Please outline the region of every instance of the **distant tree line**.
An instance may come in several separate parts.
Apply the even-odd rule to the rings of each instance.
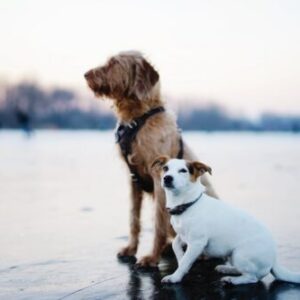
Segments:
[[[0,128],[9,128],[13,129],[28,126],[39,129],[47,128],[68,129],[109,129],[114,128],[116,120],[112,112],[104,109],[96,101],[89,99],[84,99],[72,90],[63,88],[45,89],[35,83],[25,82],[17,84],[3,87],[0,91]],[[178,117],[178,122],[180,127],[185,130],[226,131],[285,131],[300,132],[300,115],[293,116],[281,115],[270,113],[263,113],[257,121],[253,121],[243,117],[235,117],[228,113],[222,107],[212,104],[204,107],[194,106],[179,110]]]
[[[111,113],[100,109],[96,102],[88,101],[84,102],[74,91],[68,89],[58,88],[47,90],[36,84],[25,82],[3,88],[0,98],[0,127],[5,128],[18,128],[22,127],[22,116],[28,118],[31,128],[47,128],[70,129],[108,129],[113,127],[115,123],[115,119]]]
[[[264,113],[255,121],[242,117],[233,116],[226,112],[226,110],[213,104],[206,107],[199,108],[197,107],[189,108],[179,112],[178,118],[178,122],[181,128],[189,130],[221,131],[283,131],[300,132],[300,115],[291,116],[287,115],[280,115],[273,113]]]

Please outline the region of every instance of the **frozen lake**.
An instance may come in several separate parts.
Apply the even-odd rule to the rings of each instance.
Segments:
[[[260,284],[242,287],[221,287],[212,267],[205,261],[199,281],[187,280],[181,285],[166,287],[160,286],[160,277],[175,267],[171,259],[163,259],[160,265],[160,272],[150,273],[135,272],[130,265],[120,263],[116,258],[117,250],[126,243],[128,231],[128,215],[129,207],[126,169],[116,152],[113,132],[83,131],[38,131],[29,139],[18,131],[0,131],[0,299],[200,299],[236,299],[300,299],[300,286],[283,283],[270,283],[273,279],[270,275]],[[213,168],[212,180],[221,198],[250,212],[266,224],[272,232],[277,242],[280,262],[291,269],[300,271],[300,135],[288,134],[187,133],[183,136],[199,158]],[[143,233],[138,256],[147,253],[151,246],[152,232],[152,201],[145,201],[143,213]]]

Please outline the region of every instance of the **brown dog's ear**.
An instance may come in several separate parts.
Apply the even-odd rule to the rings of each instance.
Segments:
[[[153,161],[151,165],[151,169],[155,170],[159,170],[167,163],[170,158],[167,156],[160,156],[158,157]]]
[[[188,163],[188,168],[190,173],[195,179],[207,172],[211,175],[212,173],[212,169],[208,166],[203,163],[196,161]]]
[[[159,78],[159,75],[153,67],[144,59],[142,59],[142,61],[136,65],[136,69],[135,73],[136,77],[135,80],[134,89],[133,91],[136,96],[138,100],[143,100],[148,97],[149,94],[154,85],[158,82]]]

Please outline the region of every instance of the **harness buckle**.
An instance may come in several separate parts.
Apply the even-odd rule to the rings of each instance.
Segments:
[[[133,173],[130,173],[130,174],[132,181],[137,182],[138,180],[137,175]]]

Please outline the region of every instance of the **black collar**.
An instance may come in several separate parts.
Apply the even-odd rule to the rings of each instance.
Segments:
[[[175,208],[167,208],[167,212],[168,211],[170,215],[180,215],[184,212],[190,207],[194,204],[202,197],[203,193],[201,193],[194,201],[186,203],[186,204],[179,205],[174,207]]]

